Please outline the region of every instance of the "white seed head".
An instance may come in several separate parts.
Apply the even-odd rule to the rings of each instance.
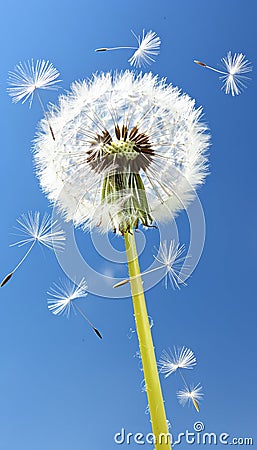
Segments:
[[[245,57],[242,53],[236,53],[232,56],[231,52],[228,52],[226,57],[222,58],[222,62],[224,66],[228,73],[220,77],[223,82],[222,88],[224,89],[226,94],[231,93],[232,96],[239,95],[245,87],[245,83],[250,79],[246,76],[244,74],[253,70],[251,64]]]
[[[41,185],[49,200],[56,203],[67,220],[72,220],[76,226],[88,227],[92,224],[99,224],[99,228],[113,212],[114,205],[122,211],[117,217],[120,231],[125,231],[140,222],[148,227],[154,219],[162,221],[168,220],[191,201],[194,195],[194,189],[204,181],[206,174],[206,151],[209,141],[205,126],[200,120],[202,110],[194,107],[195,102],[176,88],[150,73],[137,75],[129,70],[121,73],[105,73],[93,75],[92,80],[73,83],[70,94],[60,96],[58,107],[53,107],[47,116],[56,134],[53,141],[46,119],[41,121],[34,148],[37,172]],[[109,220],[109,229],[115,228]],[[108,203],[111,209],[108,214]]]
[[[30,211],[26,214],[22,214],[17,220],[19,226],[15,227],[20,231],[20,235],[24,237],[12,245],[13,246],[15,245],[22,246],[32,242],[36,241],[50,249],[60,250],[59,251],[64,249],[65,241],[65,234],[57,220],[52,221],[50,216],[46,213],[40,218],[40,212],[37,211],[35,212]]]
[[[166,272],[165,279],[165,284],[167,289],[168,281],[169,278],[171,284],[174,289],[177,288],[179,289],[181,284],[185,285],[185,282],[183,280],[183,271],[182,266],[184,262],[187,257],[182,255],[185,250],[185,245],[179,246],[181,245],[175,243],[172,239],[168,248],[167,240],[160,243],[159,251],[157,256],[153,257],[162,265]]]
[[[30,99],[30,107],[32,103],[35,89],[57,89],[56,84],[62,80],[56,79],[59,77],[59,73],[49,61],[42,60],[38,60],[34,63],[33,58],[31,61],[18,63],[13,71],[9,72],[8,84],[11,86],[7,90],[12,99],[13,102],[16,103],[22,100],[23,104],[26,100]]]
[[[74,305],[72,304],[73,300],[87,296],[87,284],[84,277],[77,285],[69,280],[60,280],[59,284],[54,283],[47,293],[49,295],[48,302],[48,309],[55,315],[61,315],[63,314],[69,317],[71,310]]]
[[[161,373],[165,374],[165,378],[174,373],[178,369],[192,369],[196,364],[196,359],[193,351],[186,347],[182,347],[182,349],[178,349],[174,346],[174,353],[163,350],[159,363],[160,371]]]
[[[142,36],[136,36],[132,30],[132,34],[136,37],[138,44],[138,49],[134,53],[130,59],[128,60],[131,65],[138,68],[148,65],[156,60],[152,57],[159,54],[160,50],[161,41],[159,37],[158,37],[156,33],[150,30],[145,35],[145,30],[143,30]]]
[[[202,387],[199,383],[195,386],[191,386],[193,387],[183,389],[178,391],[177,395],[179,402],[184,407],[186,403],[192,401],[193,404],[195,408],[199,411],[198,403],[197,402],[202,400],[203,395],[202,391]]]

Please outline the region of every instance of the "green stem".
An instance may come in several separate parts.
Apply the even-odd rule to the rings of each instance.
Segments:
[[[147,394],[153,433],[155,437],[155,446],[156,450],[171,450],[169,435],[164,405],[155,355],[146,305],[139,265],[135,239],[133,234],[128,232],[124,234],[127,256],[131,287],[132,298],[133,302],[135,319],[142,361]]]

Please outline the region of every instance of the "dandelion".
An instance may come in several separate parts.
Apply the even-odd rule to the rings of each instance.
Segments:
[[[195,109],[193,100],[186,95],[181,95],[177,89],[149,73],[137,75],[129,71],[113,76],[109,73],[94,76],[91,81],[75,82],[69,95],[61,97],[59,107],[52,110],[48,115],[59,131],[55,142],[51,142],[49,130],[43,120],[35,144],[35,157],[37,172],[42,188],[51,201],[55,201],[67,220],[73,220],[75,226],[89,227],[98,223],[100,229],[104,218],[111,215],[113,220],[109,222],[109,228],[122,234],[138,226],[139,222],[148,227],[152,226],[155,219],[167,221],[192,200],[195,188],[203,183],[207,172],[205,151],[208,147],[209,138],[204,124],[200,122],[201,108]],[[113,215],[114,205],[119,205],[119,210]]]
[[[56,68],[48,61],[42,60],[38,60],[34,63],[33,58],[32,60],[24,63],[21,62],[17,64],[13,71],[9,72],[8,84],[11,86],[6,89],[15,104],[21,101],[24,103],[29,99],[29,107],[31,107],[35,92],[36,92],[40,104],[47,121],[53,140],[56,140],[43,103],[38,91],[40,89],[57,89],[56,84],[62,81],[57,79],[60,75]]]
[[[96,52],[100,52],[104,51],[124,49],[129,49],[136,50],[132,56],[128,61],[130,65],[136,67],[140,67],[148,65],[156,60],[152,57],[159,54],[161,41],[159,37],[158,37],[156,33],[150,30],[146,34],[144,29],[142,33],[142,38],[140,35],[138,36],[131,30],[132,33],[136,39],[138,43],[138,47],[128,47],[122,46],[109,48],[105,47],[95,49]]]
[[[196,364],[196,359],[194,354],[192,350],[183,346],[181,350],[174,347],[174,354],[171,353],[171,350],[169,353],[164,350],[160,359],[159,365],[161,373],[165,374],[165,378],[169,376],[173,373],[180,369],[192,369]]]
[[[73,301],[79,298],[85,298],[87,295],[87,286],[86,282],[84,278],[77,284],[73,283],[69,280],[60,280],[59,284],[54,283],[47,293],[50,296],[48,300],[48,309],[55,315],[66,315],[68,318],[72,309],[79,312],[82,317],[86,320],[98,337],[102,339],[101,333],[96,329],[92,323],[77,304]]]
[[[165,269],[165,286],[167,289],[168,283],[168,279],[169,279],[174,290],[176,288],[180,289],[180,284],[186,285],[182,278],[183,274],[182,268],[182,264],[187,257],[185,256],[181,256],[185,250],[185,246],[183,245],[176,244],[174,240],[171,240],[168,248],[167,240],[162,242],[161,241],[159,251],[157,256],[154,255],[155,260],[161,264],[147,271],[140,273],[140,276],[144,276],[149,274],[158,270]],[[130,282],[130,278],[129,278],[117,283],[112,287],[116,288],[119,287]]]
[[[190,388],[186,388],[178,391],[177,395],[179,402],[184,407],[186,403],[192,401],[192,402],[194,406],[198,413],[200,411],[198,402],[202,400],[203,394],[201,391],[203,387],[199,384],[195,385],[197,386],[193,386]]]
[[[232,94],[232,96],[239,95],[246,86],[245,84],[250,78],[244,75],[244,74],[253,70],[251,64],[245,57],[242,53],[235,53],[232,57],[231,51],[229,51],[226,57],[222,58],[222,63],[226,71],[222,71],[215,68],[211,67],[200,61],[194,60],[195,63],[201,66],[222,74],[220,77],[223,83],[222,89],[224,89],[226,94]]]
[[[60,97],[59,105],[50,109],[49,118],[58,131],[55,141],[51,140],[51,135],[45,121],[41,121],[34,148],[37,173],[42,188],[50,200],[56,204],[66,220],[73,220],[74,226],[81,226],[86,229],[97,225],[101,230],[101,224],[105,222],[104,231],[112,230],[123,236],[126,249],[134,312],[150,411],[153,433],[157,438],[159,434],[168,432],[165,412],[150,327],[140,274],[134,230],[141,224],[147,228],[155,226],[155,220],[164,221],[170,220],[192,200],[195,188],[204,182],[207,170],[206,152],[209,142],[206,126],[200,120],[202,113],[201,108],[196,109],[194,100],[186,95],[182,95],[179,90],[151,73],[137,75],[129,71],[113,74],[95,74],[91,80],[73,83],[70,93]]]
[[[5,285],[25,260],[37,242],[48,248],[48,249],[61,251],[64,247],[65,239],[65,234],[56,220],[52,222],[51,217],[45,213],[40,221],[40,214],[38,211],[34,212],[29,211],[27,214],[23,214],[17,220],[19,226],[17,228],[20,232],[22,238],[18,241],[10,245],[19,247],[30,244],[28,250],[16,266],[3,280],[0,285],[1,287]]]

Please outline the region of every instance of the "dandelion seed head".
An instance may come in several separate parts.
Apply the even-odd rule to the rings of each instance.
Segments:
[[[60,251],[64,249],[65,241],[65,234],[57,220],[52,221],[50,216],[46,213],[40,218],[40,212],[36,211],[36,212],[29,211],[29,212],[20,216],[17,220],[18,225],[16,228],[20,231],[20,235],[24,237],[12,245],[22,246],[35,241],[36,241],[50,249],[54,249]]]
[[[21,62],[15,66],[14,70],[9,72],[8,83],[11,86],[7,88],[7,91],[12,98],[13,103],[21,101],[24,103],[29,99],[30,107],[32,103],[35,89],[57,89],[56,84],[62,81],[57,79],[60,75],[56,68],[49,61],[41,60],[37,60],[35,63],[33,59],[31,61]]]
[[[228,73],[220,77],[223,82],[222,90],[223,88],[226,94],[231,94],[232,96],[239,95],[245,87],[247,81],[250,78],[244,75],[244,74],[253,70],[251,64],[245,57],[242,53],[235,53],[233,56],[230,50],[226,57],[222,58],[222,62],[224,66]]]
[[[54,142],[45,119],[41,121],[34,148],[37,173],[43,190],[48,196],[49,200],[56,203],[66,220],[73,220],[74,224],[85,228],[103,223],[104,231],[113,229],[122,232],[138,226],[139,221],[145,226],[150,226],[156,218],[161,221],[168,220],[192,200],[194,189],[204,182],[206,174],[206,152],[209,140],[205,125],[200,121],[201,109],[195,109],[193,100],[186,95],[182,95],[176,88],[150,73],[138,75],[130,71],[119,73],[107,73],[95,74],[91,80],[73,83],[70,94],[60,96],[59,105],[48,112],[48,118],[55,132]],[[115,224],[108,218],[113,217],[113,211],[117,212]]]
[[[87,285],[86,281],[83,277],[82,280],[78,284],[74,283],[69,280],[63,280],[61,279],[59,283],[54,283],[47,293],[49,295],[48,302],[48,309],[55,315],[61,315],[63,314],[69,317],[73,304],[72,305],[73,300],[87,296]]]
[[[202,400],[203,395],[202,391],[202,387],[199,383],[195,386],[191,386],[193,387],[183,389],[178,391],[177,395],[179,402],[184,407],[186,403],[192,401],[193,404],[195,408],[199,411],[198,402]]]
[[[166,272],[165,279],[165,284],[167,289],[168,279],[169,279],[171,284],[174,289],[177,288],[179,289],[181,284],[185,284],[183,277],[184,273],[182,269],[183,264],[187,256],[182,256],[185,250],[185,246],[177,244],[172,239],[168,248],[167,240],[160,243],[159,251],[157,256],[154,256],[155,260],[160,263],[164,268]]]
[[[138,44],[138,49],[134,53],[130,59],[128,60],[131,65],[138,68],[148,65],[155,61],[153,57],[154,56],[159,54],[161,42],[160,38],[158,37],[156,33],[150,30],[145,35],[145,30],[143,30],[142,36],[136,36],[132,30],[132,34],[136,37]]]
[[[233,75],[237,74],[241,74],[249,72],[253,69],[252,68],[251,64],[242,53],[235,53],[232,57],[232,55],[231,51],[229,51],[226,57],[222,58],[222,61],[229,74]]]
[[[160,371],[161,373],[165,374],[165,378],[174,373],[178,369],[192,369],[196,364],[196,359],[194,354],[192,350],[183,346],[181,349],[174,347],[174,354],[170,351],[168,352],[164,350],[162,353],[159,363]]]

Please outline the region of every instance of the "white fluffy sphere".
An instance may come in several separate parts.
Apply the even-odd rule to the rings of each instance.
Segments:
[[[114,229],[123,233],[141,222],[144,226],[150,226],[156,220],[165,220],[187,205],[193,197],[194,189],[204,181],[206,174],[206,151],[209,141],[209,136],[206,132],[206,127],[200,120],[201,108],[195,109],[195,101],[164,80],[150,74],[139,74],[129,71],[119,73],[105,73],[93,75],[92,79],[73,83],[70,92],[60,97],[58,106],[52,108],[48,114],[48,118],[41,121],[34,148],[37,172],[41,186],[51,202],[56,203],[67,220],[73,220],[76,226],[102,225],[106,229]],[[48,124],[48,120],[54,133],[54,140]]]

